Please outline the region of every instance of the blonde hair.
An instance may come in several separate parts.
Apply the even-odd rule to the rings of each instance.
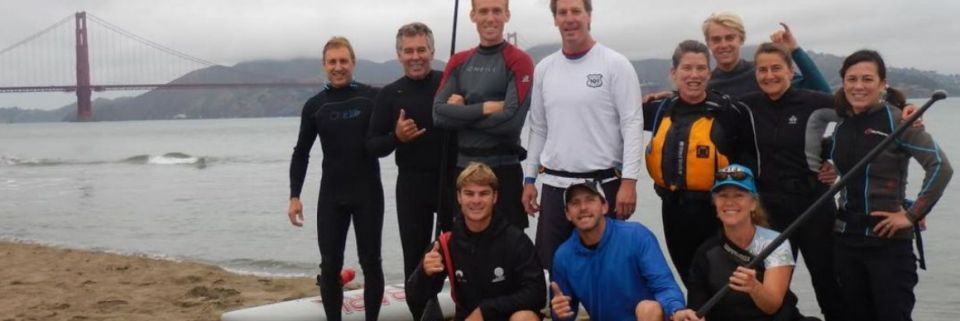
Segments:
[[[458,192],[465,186],[471,184],[483,186],[490,186],[495,191],[499,188],[498,179],[490,167],[482,163],[476,162],[470,162],[467,167],[462,170],[458,176],[456,183],[456,187]]]
[[[704,35],[705,41],[709,43],[708,35],[708,31],[711,24],[718,24],[735,30],[739,35],[742,41],[746,40],[744,24],[740,16],[728,11],[713,12],[703,23],[702,30]]]
[[[751,220],[755,226],[769,227],[768,216],[765,209],[762,204],[761,200],[759,198],[758,194],[754,193],[752,195],[756,203],[756,209],[753,211],[751,211]]]
[[[348,39],[344,37],[340,36],[335,36],[328,40],[324,46],[323,51],[322,59],[326,62],[326,55],[327,51],[331,49],[342,48],[347,48],[350,54],[351,61],[354,62],[356,61],[354,51]]]

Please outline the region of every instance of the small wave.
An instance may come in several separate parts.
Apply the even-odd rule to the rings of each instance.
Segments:
[[[122,163],[135,164],[158,165],[193,165],[202,168],[206,167],[208,161],[206,157],[200,157],[178,152],[171,152],[161,155],[147,155],[147,154],[132,156],[121,161]]]
[[[68,164],[69,162],[63,160],[55,159],[22,159],[15,157],[10,156],[0,155],[0,165],[13,166],[55,166],[59,165]]]

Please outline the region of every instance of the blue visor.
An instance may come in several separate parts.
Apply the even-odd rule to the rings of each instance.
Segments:
[[[715,192],[721,187],[729,185],[735,186],[745,190],[756,195],[757,191],[753,173],[748,167],[736,164],[733,164],[719,170],[716,174],[714,184],[710,192]]]

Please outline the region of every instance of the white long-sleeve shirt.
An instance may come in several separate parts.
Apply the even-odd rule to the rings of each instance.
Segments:
[[[571,59],[559,51],[543,59],[535,68],[529,120],[530,134],[527,147],[529,156],[524,165],[524,177],[537,177],[539,166],[566,172],[583,173],[612,168],[622,167],[622,178],[637,179],[641,171],[642,145],[642,120],[640,84],[636,73],[628,58],[598,43],[582,56]],[[540,177],[544,184],[564,188],[583,179],[572,179],[545,174]]]

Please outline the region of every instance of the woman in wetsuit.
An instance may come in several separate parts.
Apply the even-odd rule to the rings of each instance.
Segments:
[[[850,172],[853,166],[893,131],[902,117],[899,109],[884,100],[886,96],[894,97],[895,91],[887,87],[885,62],[877,52],[870,50],[859,50],[845,59],[840,71],[844,86],[836,95],[836,112],[842,119],[835,130],[830,155],[839,174],[854,175],[840,193],[839,214],[834,229],[837,235],[835,247],[835,260],[841,292],[849,310],[849,320],[909,320],[916,300],[913,290],[918,281],[916,259],[913,249],[914,226],[927,215],[941,196],[952,175],[952,169],[944,153],[923,127],[910,127],[866,166],[857,172]],[[916,159],[926,172],[915,202],[908,206],[904,202],[908,164],[911,157]]]
[[[329,81],[325,89],[307,101],[302,112],[299,134],[291,161],[290,172],[291,195],[288,215],[292,225],[301,226],[303,221],[300,193],[306,174],[310,150],[319,136],[323,154],[322,171],[317,210],[318,243],[321,255],[320,274],[317,279],[327,320],[341,321],[343,291],[339,276],[343,263],[345,245],[349,224],[353,220],[359,260],[364,276],[364,300],[366,320],[377,320],[384,290],[384,278],[381,262],[381,239],[384,209],[384,202],[378,160],[365,152],[365,137],[377,90],[370,86],[352,81],[352,74],[355,63],[354,53],[347,39],[335,36],[324,46],[323,65]]]
[[[700,320],[692,309],[698,309],[719,289],[729,284],[732,290],[704,317],[709,321],[796,320],[803,319],[796,307],[797,297],[789,290],[790,280],[795,263],[788,241],[777,247],[758,267],[751,269],[743,267],[780,234],[766,227],[766,215],[758,196],[753,174],[749,168],[735,164],[719,170],[712,191],[712,200],[716,208],[716,214],[723,226],[719,235],[706,241],[696,252],[690,272],[688,286],[688,305],[691,309],[681,310],[674,315],[673,320]]]

